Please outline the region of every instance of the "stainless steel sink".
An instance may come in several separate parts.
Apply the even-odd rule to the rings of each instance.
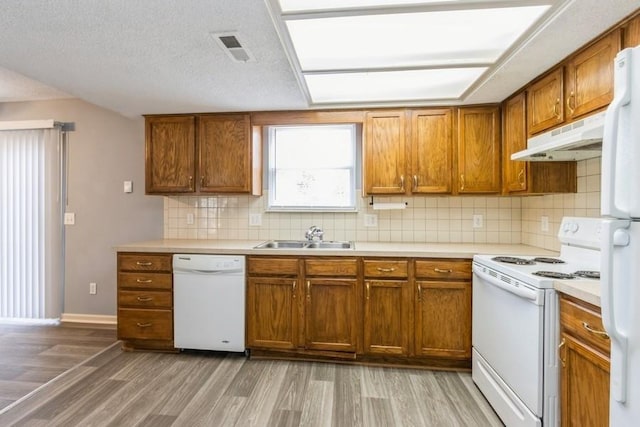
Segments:
[[[301,249],[305,247],[308,242],[304,241],[275,240],[270,240],[262,243],[254,247],[256,249],[297,249],[295,248]]]
[[[353,242],[333,241],[322,241],[318,242],[311,242],[304,248],[311,249],[350,249],[354,248]]]
[[[315,241],[311,242],[307,241],[285,240],[268,240],[254,247],[256,249],[354,249],[355,247],[354,243],[349,241]]]

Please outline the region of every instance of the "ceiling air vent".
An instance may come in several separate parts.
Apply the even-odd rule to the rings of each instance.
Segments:
[[[237,62],[254,62],[255,59],[249,50],[243,46],[239,40],[238,33],[230,32],[224,33],[211,33],[211,35],[217,43],[228,56]]]

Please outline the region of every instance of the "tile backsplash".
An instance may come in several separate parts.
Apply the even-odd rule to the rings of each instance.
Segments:
[[[521,243],[555,250],[559,248],[556,237],[561,218],[566,215],[577,216],[599,216],[600,192],[600,158],[578,162],[578,194],[519,197],[479,196],[456,197],[452,196],[375,197],[375,202],[408,202],[405,210],[373,210],[369,203],[372,198],[358,197],[358,213],[308,213],[266,212],[267,195],[259,196],[172,196],[164,198],[164,238],[265,240],[270,239],[303,239],[306,228],[315,225],[325,230],[325,240],[346,240],[382,242],[496,243],[515,244]],[[377,215],[377,226],[365,226],[365,215]],[[261,215],[261,226],[249,225],[250,215]],[[482,228],[473,228],[473,215],[482,215]],[[549,231],[541,231],[541,216],[548,217]]]

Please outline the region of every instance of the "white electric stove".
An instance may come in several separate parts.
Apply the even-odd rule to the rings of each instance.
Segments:
[[[559,257],[475,255],[473,261],[473,313],[472,336],[473,353],[472,378],[503,421],[508,426],[559,426],[558,405],[558,362],[557,353],[559,320],[557,296],[553,286],[555,280],[598,280],[600,267],[600,236],[601,220],[596,218],[564,217],[558,235],[561,245]]]

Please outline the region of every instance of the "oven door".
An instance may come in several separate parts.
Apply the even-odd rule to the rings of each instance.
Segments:
[[[473,379],[506,425],[511,426],[540,426],[543,413],[544,309],[544,291],[490,270],[483,266],[474,262],[473,267],[473,295],[472,334],[473,356],[472,375]]]

